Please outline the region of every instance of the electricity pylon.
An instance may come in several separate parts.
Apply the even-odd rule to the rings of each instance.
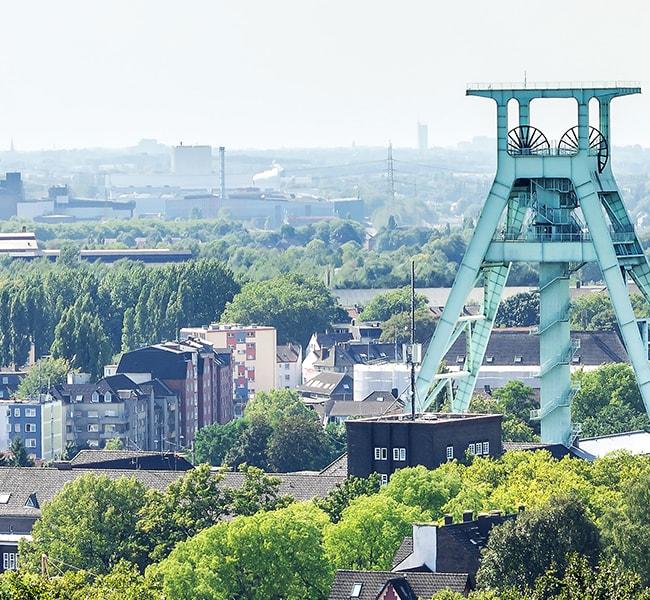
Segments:
[[[540,408],[531,416],[540,420],[542,442],[572,445],[579,428],[571,423],[571,403],[577,389],[571,387],[570,368],[577,345],[570,338],[569,317],[569,278],[571,271],[588,262],[598,262],[616,315],[619,328],[647,411],[650,416],[650,373],[647,322],[636,320],[625,281],[629,274],[646,299],[650,301],[650,268],[612,173],[610,161],[610,102],[617,97],[641,92],[638,83],[513,85],[479,84],[468,86],[467,95],[492,98],[497,106],[497,172],[462,261],[447,302],[424,359],[417,381],[417,409],[422,412],[445,386],[452,395],[452,412],[467,412],[512,262],[539,262],[540,323],[535,332],[540,338]],[[544,133],[529,123],[531,101],[541,102],[546,98],[574,98],[577,108],[577,125],[567,130],[556,147],[551,147]],[[445,354],[460,335],[465,334],[466,354],[462,370],[454,373],[437,373]],[[478,283],[485,287],[481,313],[472,317],[460,316],[469,293]],[[508,131],[508,102],[513,99],[518,103],[518,123]],[[598,123],[589,124],[589,102],[594,97],[598,102]]]

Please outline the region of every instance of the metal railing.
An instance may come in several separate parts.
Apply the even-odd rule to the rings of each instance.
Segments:
[[[493,241],[522,242],[578,242],[591,241],[592,239],[590,232],[560,232],[546,233],[526,232],[523,234],[516,232],[509,232],[506,231],[497,233],[493,238]],[[628,243],[637,241],[634,231],[614,231],[610,229],[610,235],[613,243]]]
[[[532,90],[575,89],[584,89],[641,88],[641,81],[557,81],[535,82],[521,81],[519,82],[476,82],[467,84],[467,91],[514,90],[524,90],[528,89]]]

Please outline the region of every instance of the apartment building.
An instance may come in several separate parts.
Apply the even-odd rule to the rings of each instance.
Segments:
[[[34,459],[52,460],[61,455],[65,447],[65,436],[64,432],[65,412],[61,401],[52,400],[43,395],[43,400],[0,400],[0,450],[5,450],[9,448],[16,437],[21,439],[29,455]]]
[[[277,376],[276,387],[279,389],[285,388],[292,389],[296,388],[302,384],[302,348],[299,344],[290,343],[277,346]]]
[[[214,323],[207,327],[189,327],[180,329],[181,342],[191,339],[205,341],[216,347],[228,349],[232,353],[233,381],[233,395],[235,416],[240,417],[246,404],[259,391],[268,391],[276,387],[277,352],[276,330],[272,327],[255,325],[223,324]]]
[[[52,387],[50,397],[64,406],[64,444],[69,443],[79,448],[103,448],[109,440],[118,439],[126,449],[163,450],[169,445],[176,446],[179,441],[179,420],[178,399],[176,393],[159,380],[137,382],[122,373],[99,379],[96,383],[79,383],[72,381]]]
[[[197,430],[201,427],[214,423],[226,423],[234,417],[232,386],[232,362],[229,350],[216,349],[211,343],[189,338],[181,342],[169,342],[148,346],[122,354],[115,372],[125,374],[137,381],[148,379],[158,379],[173,391],[179,398],[179,414],[180,440],[183,446],[188,447],[192,444]]]

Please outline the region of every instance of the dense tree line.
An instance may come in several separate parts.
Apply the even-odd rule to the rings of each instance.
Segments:
[[[246,406],[243,418],[223,425],[215,424],[202,428],[197,434],[195,442],[196,457],[201,462],[207,462],[216,466],[223,465],[235,468],[243,464],[253,465],[267,471],[284,472],[321,469],[343,453],[345,444],[344,433],[342,427],[330,426],[324,430],[315,412],[306,406],[294,390],[274,390],[269,392],[260,392]]]
[[[190,250],[196,257],[222,259],[234,273],[252,281],[266,280],[287,273],[295,273],[322,278],[328,276],[333,286],[338,288],[361,287],[400,287],[410,281],[409,260],[416,258],[416,282],[421,287],[450,286],[465,250],[472,228],[397,226],[394,219],[380,228],[372,238],[367,238],[363,225],[354,221],[332,220],[301,226],[283,225],[279,230],[260,230],[245,227],[242,223],[222,219],[208,220],[168,221],[135,219],[126,221],[108,221],[96,223],[46,224],[17,221],[8,221],[0,225],[1,231],[18,231],[23,227],[35,231],[37,238],[46,248],[61,248],[69,244],[77,248],[134,248],[140,246]],[[512,285],[532,285],[536,283],[536,272],[523,264],[513,266],[510,279]]]
[[[439,521],[445,513],[460,519],[464,510],[517,512],[522,504],[526,511],[492,531],[479,572],[476,600],[575,600],[589,598],[648,599],[650,542],[647,498],[650,491],[650,458],[619,453],[591,462],[568,458],[557,461],[546,452],[510,452],[498,460],[473,456],[466,464],[454,460],[434,470],[418,467],[398,470],[381,489],[376,478],[345,481],[323,499],[298,503],[278,495],[278,481],[246,466],[241,489],[224,488],[223,475],[204,466],[187,473],[164,492],[146,490],[133,479],[112,480],[100,475],[87,475],[72,481],[42,511],[42,517],[33,529],[33,542],[22,544],[23,562],[20,572],[0,576],[0,598],[76,599],[92,577],[96,582],[95,598],[110,597],[105,585],[127,590],[117,597],[227,600],[241,597],[264,600],[325,600],[335,569],[389,570],[396,550],[414,522]],[[40,578],[41,555],[46,554],[55,577]],[[457,596],[447,592],[436,597],[440,600],[455,600]]]
[[[13,265],[0,274],[0,364],[20,366],[26,362],[30,345],[34,345],[36,356],[49,354],[69,361],[71,367],[97,375],[116,352],[165,339],[174,339],[180,326],[208,324],[218,318],[227,302],[240,290],[232,274],[219,260],[207,259],[180,264],[146,267],[140,263],[123,262],[109,267],[85,264],[66,254],[55,264],[39,261],[29,264]]]

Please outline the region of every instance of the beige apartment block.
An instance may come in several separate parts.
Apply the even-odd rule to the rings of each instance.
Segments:
[[[195,338],[209,342],[216,348],[227,348],[232,352],[233,360],[233,393],[235,404],[235,415],[240,417],[248,400],[253,398],[258,391],[268,391],[276,387],[277,355],[276,329],[268,326],[229,324],[214,323],[207,327],[193,327],[181,328],[180,333],[181,340]]]

